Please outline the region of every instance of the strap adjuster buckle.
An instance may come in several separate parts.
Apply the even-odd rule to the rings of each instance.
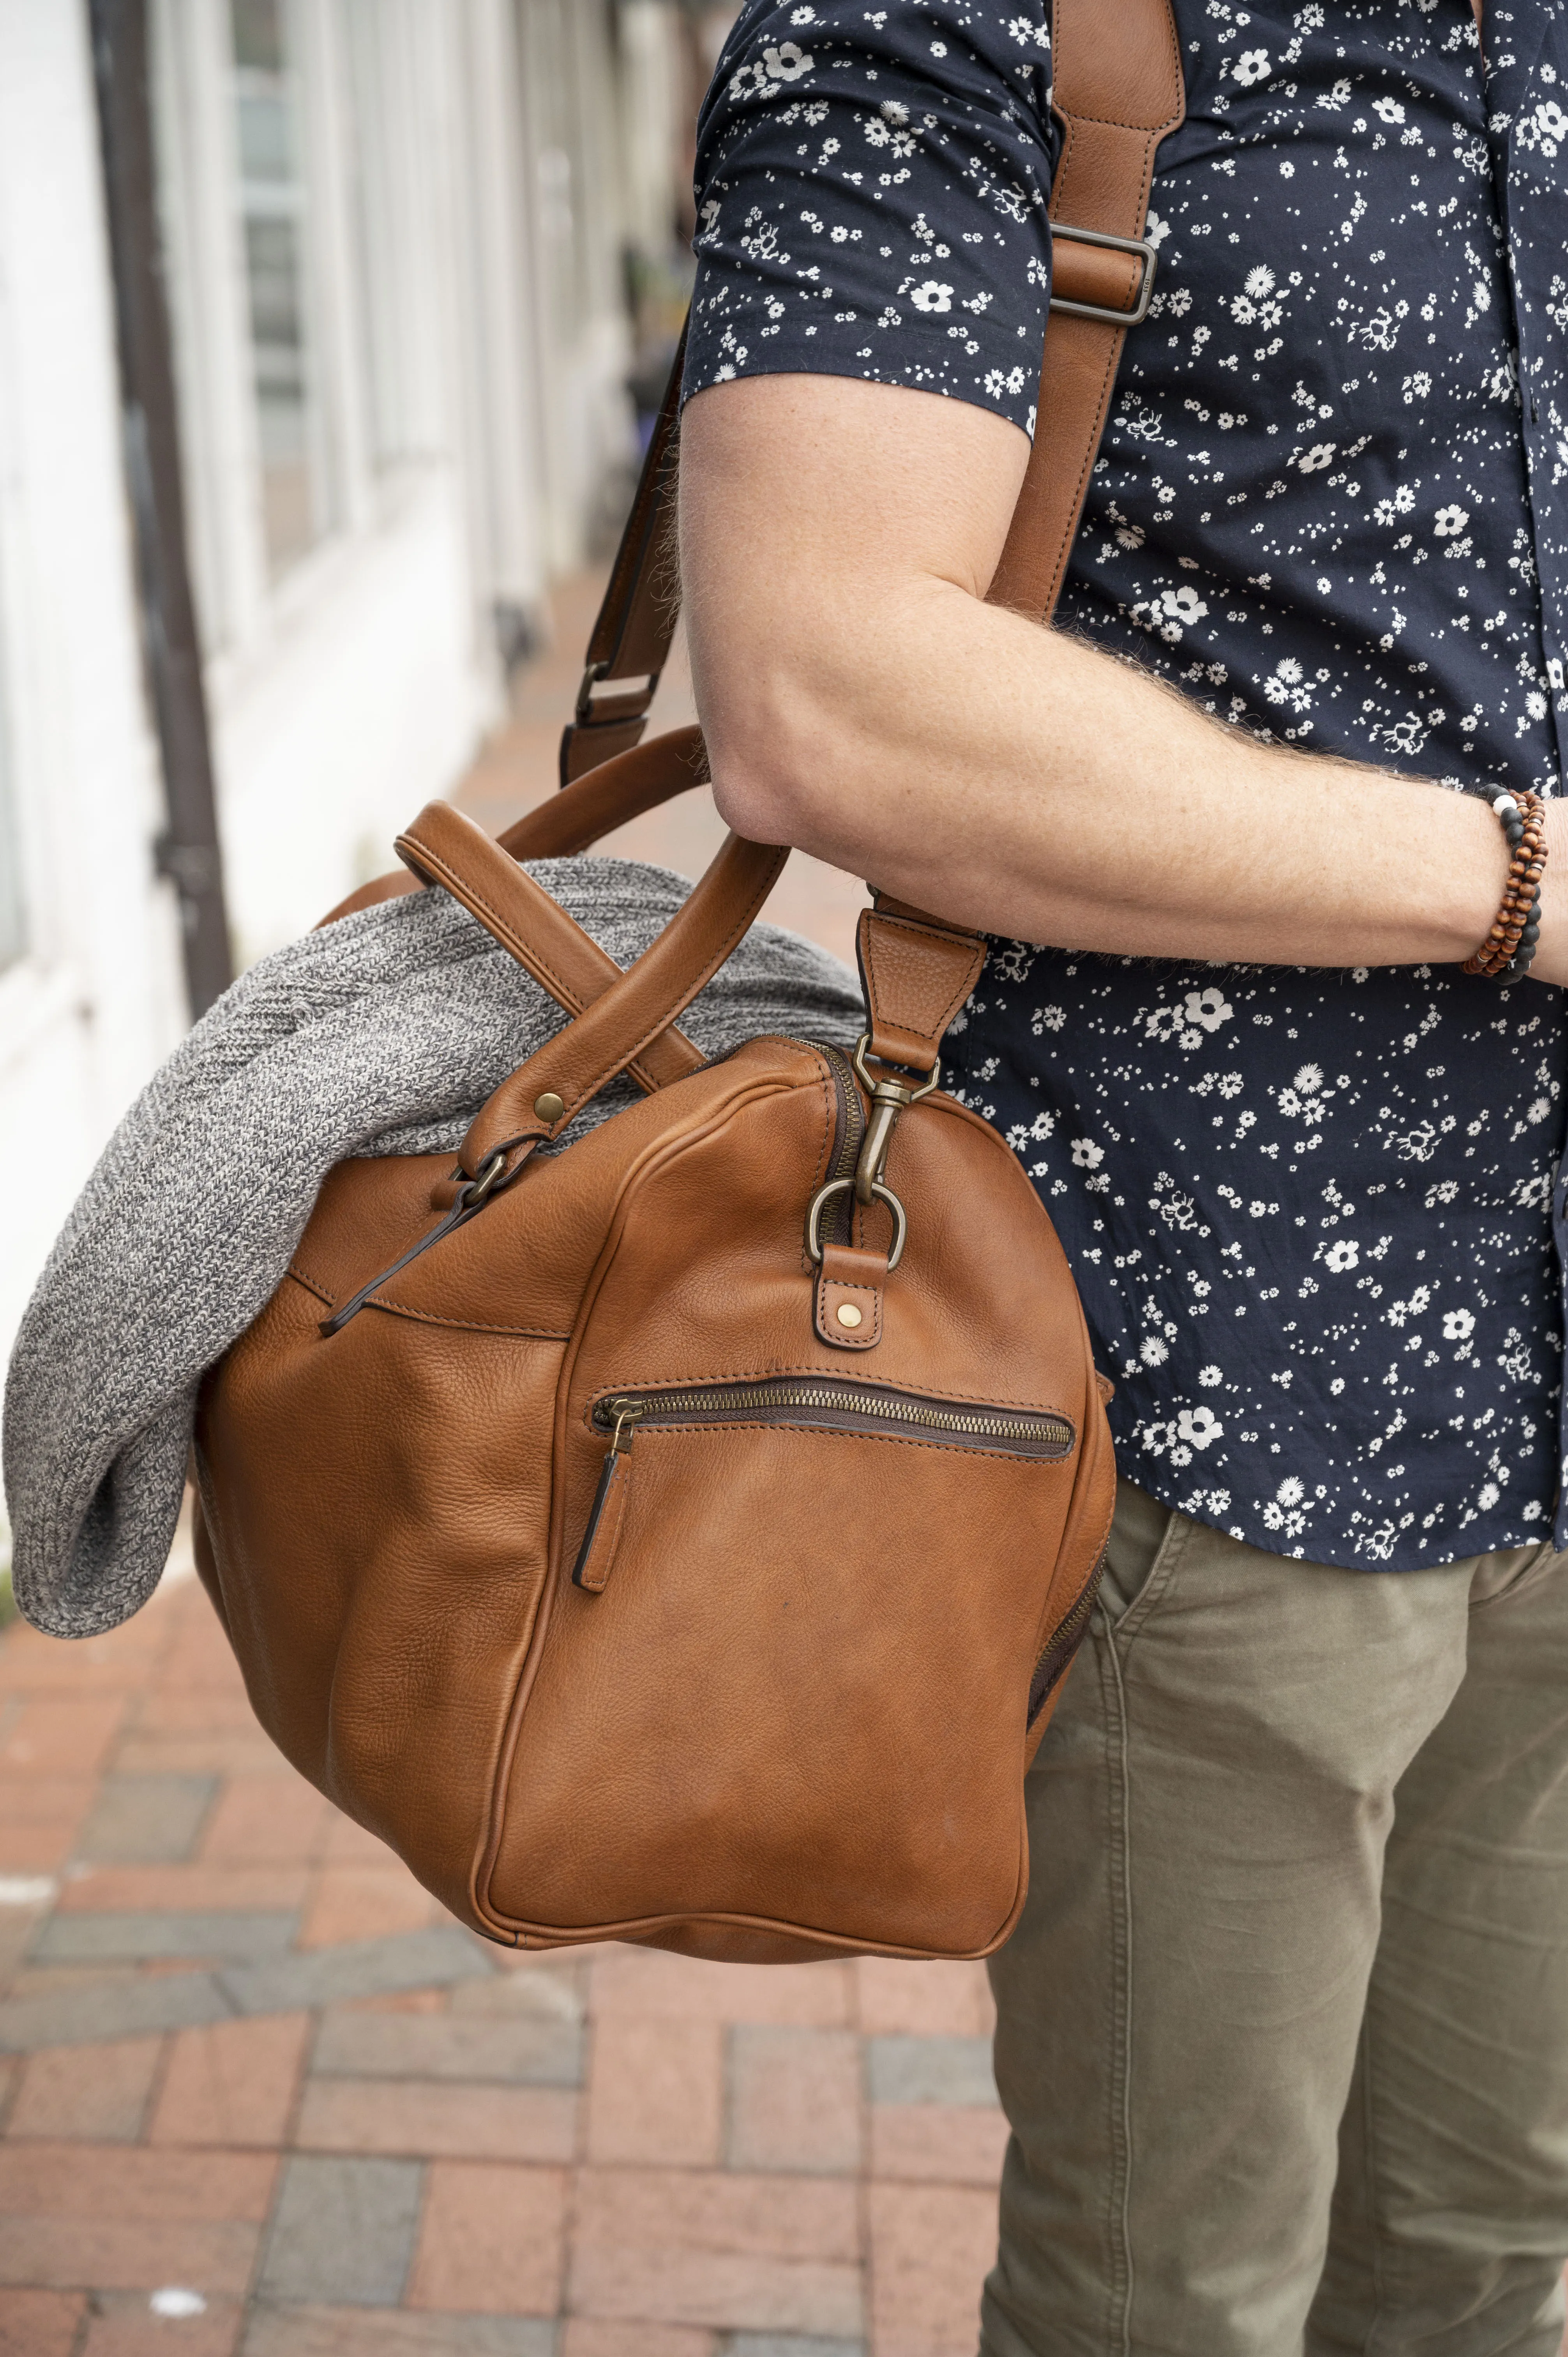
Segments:
[[[1052,295],[1049,308],[1123,329],[1141,323],[1149,312],[1157,263],[1156,247],[1147,239],[1131,239],[1052,221],[1053,241],[1064,240],[1125,253],[1142,260],[1143,269],[1133,308],[1082,303]]]
[[[577,726],[588,725],[597,718],[626,719],[636,709],[646,710],[657,688],[660,674],[657,672],[649,674],[646,686],[639,690],[631,690],[618,697],[612,694],[601,700],[615,708],[606,716],[593,697],[593,688],[607,678],[611,667],[609,662],[589,662],[585,669],[575,705],[575,721]]]

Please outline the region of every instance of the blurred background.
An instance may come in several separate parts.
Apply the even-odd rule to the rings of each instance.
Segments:
[[[476,813],[498,826],[552,784],[550,744],[573,699],[587,624],[669,366],[689,288],[693,116],[736,8],[674,0],[0,0],[0,1134],[12,1143],[0,1180],[0,1349],[8,1346],[37,1268],[110,1127],[182,1028],[239,967],[297,934],[356,883],[389,866],[391,837],[432,794],[454,792],[482,752]]]

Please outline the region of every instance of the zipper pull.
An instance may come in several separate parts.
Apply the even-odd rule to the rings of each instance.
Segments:
[[[573,1575],[574,1585],[594,1595],[604,1589],[615,1560],[625,1513],[630,1474],[630,1452],[637,1425],[646,1411],[646,1402],[635,1399],[617,1399],[604,1404],[597,1415],[613,1421],[613,1431]]]

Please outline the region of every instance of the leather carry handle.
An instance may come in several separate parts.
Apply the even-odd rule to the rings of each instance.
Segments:
[[[789,857],[788,847],[759,846],[731,834],[682,908],[650,948],[562,1031],[498,1087],[476,1118],[459,1152],[463,1170],[473,1179],[499,1155],[509,1178],[535,1145],[558,1135],[585,1104],[635,1060],[675,1020],[724,963],[755,920]]]
[[[424,881],[444,887],[571,1016],[579,1015],[621,978],[621,969],[516,861],[467,815],[443,801],[430,802],[394,845],[402,860]],[[701,1068],[702,1053],[672,1025],[629,1063],[632,1077],[649,1092]]]

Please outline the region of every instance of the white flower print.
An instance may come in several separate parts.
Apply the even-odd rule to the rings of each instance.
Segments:
[[[1179,1412],[1176,1421],[1178,1435],[1182,1440],[1199,1449],[1206,1448],[1223,1435],[1224,1426],[1207,1405],[1191,1409],[1184,1408]]]
[[[1233,1009],[1218,987],[1210,985],[1199,992],[1186,994],[1185,1007],[1188,1020],[1210,1034],[1232,1018]]]
[[[777,48],[768,48],[764,53],[764,63],[770,78],[792,81],[813,70],[815,60],[811,55],[802,51],[798,43],[787,42]]]
[[[1275,17],[1243,0],[1176,0],[1215,138],[1157,157],[1148,231],[1163,265],[1148,321],[1132,339],[1067,574],[1062,625],[1152,673],[1223,725],[1361,762],[1419,768],[1437,791],[1558,786],[1568,687],[1568,11],[1555,5],[1542,40],[1497,41],[1485,90],[1461,0],[1348,9],[1294,0]],[[1400,1570],[1551,1532],[1556,1456],[1552,1222],[1568,1113],[1568,1000],[1539,988],[1499,1000],[1446,968],[1192,965],[998,942],[950,1039],[949,1085],[1006,1141],[1056,1222],[1083,1296],[1118,1443],[1166,1502],[1285,1555]],[[754,0],[724,67],[743,102],[707,109],[698,162],[698,271],[688,382],[798,368],[924,388],[1032,426],[1051,253],[1044,218],[1058,140],[1049,114],[1045,0],[958,10],[886,0]]]

